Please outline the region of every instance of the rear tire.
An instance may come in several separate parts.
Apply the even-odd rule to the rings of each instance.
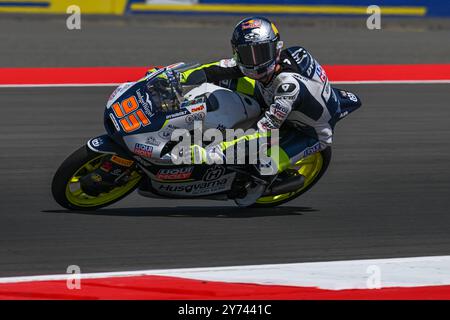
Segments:
[[[270,203],[256,203],[248,207],[251,208],[268,208],[278,206],[293,200],[300,196],[309,190],[319,181],[326,171],[331,161],[332,153],[331,147],[327,147],[327,148],[321,151],[320,154],[322,157],[322,165],[320,170],[311,182],[305,187],[300,191],[296,192],[292,192],[292,195],[282,200],[276,202]],[[265,197],[259,198],[261,199]]]
[[[107,199],[107,201],[101,201],[97,204],[94,203],[95,199],[92,204],[82,205],[75,203],[68,196],[68,184],[77,172],[94,159],[108,155],[94,152],[86,146],[82,146],[68,157],[64,161],[60,166],[54,175],[51,188],[53,197],[58,204],[65,208],[72,210],[95,210],[112,204],[122,199],[135,190],[139,185],[138,181],[134,186],[130,185],[130,189],[124,189],[122,193],[118,194],[118,196],[112,199]]]

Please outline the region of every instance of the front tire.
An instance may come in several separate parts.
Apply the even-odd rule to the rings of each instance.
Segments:
[[[122,186],[119,186],[106,193],[102,193],[97,196],[90,196],[84,193],[79,186],[79,178],[84,175],[98,168],[107,154],[102,154],[94,152],[86,146],[82,146],[65,159],[56,172],[53,178],[52,185],[52,194],[56,202],[63,207],[72,210],[95,210],[107,206],[116,202],[123,198],[135,190],[138,186],[141,179],[141,175],[135,171],[131,173],[131,179]]]

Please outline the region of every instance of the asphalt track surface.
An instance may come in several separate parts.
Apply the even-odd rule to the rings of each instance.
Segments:
[[[341,85],[359,94],[364,103],[362,108],[338,124],[333,147],[333,161],[325,177],[306,195],[279,208],[267,210],[238,209],[232,202],[164,200],[146,199],[135,194],[109,208],[93,213],[70,212],[62,209],[51,199],[50,188],[52,176],[65,157],[91,137],[103,132],[102,123],[103,105],[113,88],[1,88],[0,146],[0,276],[64,273],[68,265],[79,265],[83,272],[136,270],[159,268],[194,267],[437,255],[450,255],[450,129],[447,122],[450,117],[450,84],[397,85]],[[160,41],[159,46],[186,46],[185,55],[160,47],[145,53],[138,50],[152,47],[143,40],[137,41],[136,31],[143,32],[148,20],[91,20],[79,35],[79,50],[73,54],[66,31],[59,33],[52,24],[62,23],[57,19],[5,19],[1,16],[0,25],[9,22],[11,32],[0,33],[0,63],[4,66],[140,65],[169,63],[178,60],[212,60],[221,56],[228,44],[229,16],[215,23],[215,32],[191,45],[183,35],[202,31],[201,24],[189,19],[175,24],[181,35],[167,28],[168,40],[152,35]],[[323,35],[321,41],[308,34],[305,38],[324,64],[339,63],[449,63],[449,43],[442,40],[449,29],[425,26],[396,27],[382,40],[385,48],[375,52],[369,44],[370,31],[340,22],[330,33],[342,32],[346,35],[336,39],[311,22],[309,32]],[[284,20],[286,39],[295,39],[295,23]],[[330,54],[328,47],[334,43],[349,41],[356,45],[354,51],[343,45]],[[134,39],[121,41],[120,36],[134,33]],[[417,45],[422,42],[431,44],[427,51]],[[204,48],[209,41],[218,47]],[[112,32],[108,25],[116,25]]]
[[[134,16],[130,18],[111,18],[82,16],[81,30],[67,30],[65,18],[57,17],[49,17],[45,20],[40,16],[25,16],[13,17],[0,15],[0,67],[79,66],[142,66],[156,64],[166,65],[179,61],[194,61],[207,62],[225,58],[232,54],[229,41],[234,26],[242,16],[166,16],[156,15]],[[381,30],[367,30],[365,18],[288,18],[274,17],[286,46],[301,45],[309,49],[316,58],[324,64],[439,63],[450,63],[450,20],[424,20],[381,18]]]

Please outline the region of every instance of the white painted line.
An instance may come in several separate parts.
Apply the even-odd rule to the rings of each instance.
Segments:
[[[63,87],[105,87],[118,86],[122,83],[104,83],[82,84],[78,84],[74,83],[76,84],[0,84],[0,88],[42,88]]]
[[[329,81],[333,84],[443,84],[450,83],[450,79],[446,80],[380,80],[348,81]]]
[[[41,88],[64,87],[109,87],[118,86],[122,83],[93,83],[91,84],[87,83],[85,84],[70,83],[66,84],[0,84],[0,88]],[[383,80],[351,81],[331,81],[332,84],[446,84],[450,83],[450,79],[446,80]]]
[[[91,279],[121,277],[130,277],[154,275],[178,277],[191,279],[238,283],[250,283],[270,285],[283,285],[309,287],[315,287],[334,290],[349,289],[368,289],[368,280],[372,275],[374,269],[379,270],[380,287],[409,287],[450,285],[450,256],[431,256],[425,257],[338,261],[302,263],[255,265],[226,267],[192,268],[151,270],[80,274],[79,279]],[[74,279],[72,274],[14,277],[0,278],[0,283],[12,283],[38,281],[48,281]]]

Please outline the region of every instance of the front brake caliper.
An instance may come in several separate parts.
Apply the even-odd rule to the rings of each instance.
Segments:
[[[130,174],[134,165],[134,161],[114,155],[113,156],[105,158],[102,163],[97,169],[80,178],[80,188],[87,194],[93,196],[97,196],[101,193],[106,193],[117,187],[122,185],[129,181]]]

